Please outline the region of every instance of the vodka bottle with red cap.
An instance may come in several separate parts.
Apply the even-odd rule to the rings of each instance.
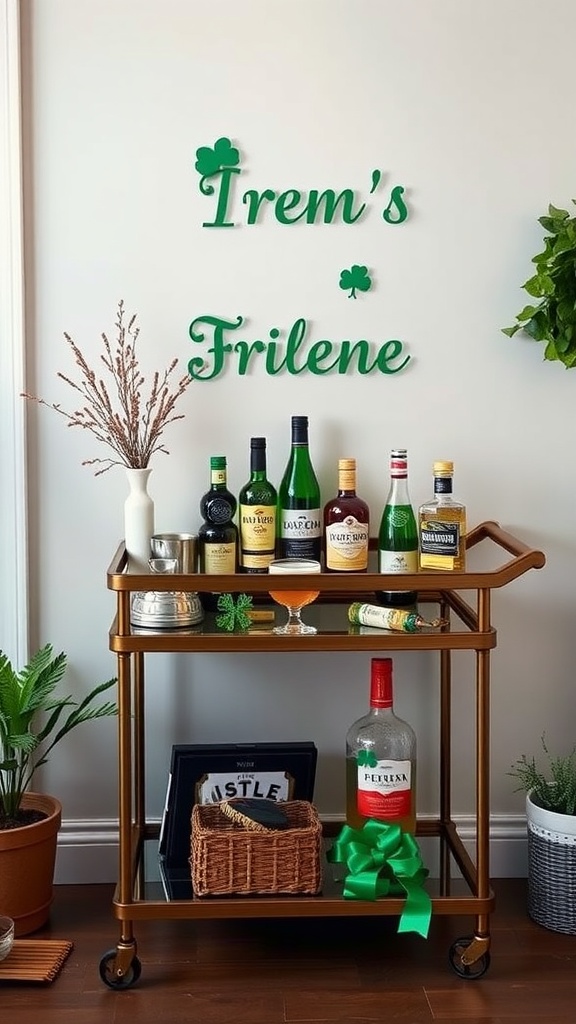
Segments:
[[[371,664],[370,707],[368,714],[356,721],[349,729],[346,740],[346,821],[351,827],[360,828],[369,818],[391,824],[398,824],[404,831],[414,833],[416,824],[416,736],[410,725],[395,715],[393,705],[392,658],[373,658]]]

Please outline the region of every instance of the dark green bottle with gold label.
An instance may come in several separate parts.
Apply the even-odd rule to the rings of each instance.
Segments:
[[[227,465],[225,456],[213,456],[210,460],[210,488],[202,497],[200,503],[200,512],[204,521],[198,531],[199,564],[200,572],[213,575],[232,574],[237,571],[238,561],[238,530],[233,518],[236,512],[237,504],[236,499],[227,486]],[[215,609],[219,594],[204,593],[200,596],[205,607]]]
[[[253,437],[250,441],[250,478],[240,491],[238,500],[239,508],[239,534],[240,538],[239,565],[241,572],[263,574],[267,573],[269,563],[275,558],[277,506],[278,497],[276,490],[267,478],[266,451],[266,437]]]

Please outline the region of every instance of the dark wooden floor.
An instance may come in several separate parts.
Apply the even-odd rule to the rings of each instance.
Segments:
[[[195,1024],[276,1024],[314,1022],[356,1024],[363,1021],[411,1024],[440,1021],[452,1024],[530,1024],[576,1024],[576,937],[557,934],[537,926],[525,915],[525,880],[496,881],[497,908],[491,919],[491,966],[483,978],[472,982],[458,978],[449,965],[447,953],[453,939],[474,931],[474,919],[453,916],[433,918],[429,938],[396,934],[396,917],[292,920],[141,922],[135,928],[143,974],[135,987],[118,993],[104,987],[97,969],[102,954],[115,944],[119,933],[111,910],[111,886],[57,886],[50,926],[33,936],[72,940],[75,946],[59,977],[52,984],[36,986],[0,981],[0,1009],[3,1020],[49,1024],[149,1024],[191,1022]]]

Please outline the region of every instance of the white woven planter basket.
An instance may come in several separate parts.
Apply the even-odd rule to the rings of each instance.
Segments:
[[[528,793],[526,800],[526,809],[528,828],[528,911],[532,919],[548,929],[569,934],[576,934],[576,816],[565,815],[545,810],[532,802]]]

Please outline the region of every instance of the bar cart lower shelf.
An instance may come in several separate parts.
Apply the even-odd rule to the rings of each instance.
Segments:
[[[117,593],[117,613],[110,632],[110,647],[117,654],[118,674],[119,784],[119,878],[112,906],[121,930],[116,946],[103,954],[99,965],[102,982],[114,990],[128,989],[138,981],[141,971],[133,925],[138,921],[168,919],[401,916],[405,899],[389,896],[374,901],[344,899],[336,865],[323,864],[323,885],[319,896],[195,897],[191,890],[182,899],[167,899],[160,884],[147,882],[145,865],[147,848],[158,849],[158,827],[145,820],[145,654],[161,651],[187,652],[348,651],[437,650],[440,662],[440,766],[438,818],[418,819],[416,837],[439,843],[439,878],[426,881],[434,915],[473,915],[476,920],[474,933],[456,940],[447,952],[450,965],[460,977],[471,980],[484,976],[490,964],[490,915],[496,905],[489,877],[489,657],[497,638],[490,616],[490,592],[545,564],[544,553],[531,549],[491,521],[473,529],[466,540],[469,549],[487,540],[507,556],[497,570],[459,573],[420,573],[402,577],[402,588],[418,590],[420,602],[435,601],[446,626],[411,635],[377,630],[362,631],[349,624],[342,608],[359,597],[371,601],[375,590],[398,590],[398,577],[376,573],[352,574],[343,581],[339,573],[318,575],[319,603],[333,608],[335,628],[300,637],[274,636],[270,628],[228,633],[217,630],[209,615],[199,630],[162,632],[135,630],[130,623],[131,593],[151,589],[149,575],[127,575],[125,547],[121,544],[107,573],[108,587]],[[476,815],[475,860],[470,856],[451,817],[451,651],[467,649],[474,652],[476,668]],[[239,593],[249,590],[256,600],[267,596],[268,577],[237,575],[216,577],[199,575],[154,576],[154,590]],[[339,830],[339,823],[324,822],[324,847]],[[302,586],[302,577],[285,575],[282,586],[294,590]],[[474,592],[472,602],[461,596],[466,591]]]

